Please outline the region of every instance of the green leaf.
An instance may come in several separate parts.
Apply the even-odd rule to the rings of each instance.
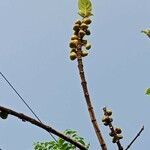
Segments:
[[[92,15],[92,4],[90,0],[78,0],[78,4],[79,12],[78,12],[80,16],[84,17],[88,17]]]
[[[144,29],[146,30],[142,30],[141,32],[148,36],[150,39],[150,29]]]
[[[145,90],[145,94],[150,96],[150,88],[148,88]]]
[[[58,138],[57,142],[53,141],[45,142],[38,142],[34,143],[34,150],[76,150],[76,146],[75,146],[68,142],[63,139],[59,138]],[[83,138],[79,136],[78,137],[77,131],[71,130],[72,129],[68,129],[64,131],[64,134],[76,141],[79,142],[89,149],[89,147],[90,145],[85,142],[84,138]]]

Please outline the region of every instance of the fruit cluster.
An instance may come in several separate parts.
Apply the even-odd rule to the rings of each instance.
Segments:
[[[105,126],[109,126],[109,127],[111,131],[109,134],[112,138],[112,142],[115,143],[116,143],[121,139],[124,137],[121,135],[122,131],[121,128],[116,127],[118,128],[114,128],[112,124],[113,120],[111,116],[112,116],[112,111],[105,108],[104,109],[104,115],[102,119],[102,123],[103,122]]]
[[[113,120],[111,116],[112,115],[112,111],[110,110],[106,110],[106,113],[105,111],[104,115],[102,119],[102,123],[103,122],[105,126],[108,126]]]
[[[4,111],[0,111],[0,117],[3,119],[7,119],[8,115],[8,113]]]
[[[91,47],[91,44],[88,43],[87,40],[83,39],[85,35],[90,35],[91,33],[89,29],[88,30],[89,25],[92,21],[91,22],[90,18],[86,17],[86,18],[81,19],[83,20],[77,20],[74,25],[73,30],[74,30],[74,34],[72,35],[71,40],[69,44],[69,45],[71,49],[70,54],[70,58],[71,60],[75,60],[78,56],[77,57],[77,52],[80,48],[81,52],[81,57],[84,57],[88,55],[88,51]],[[84,49],[81,48],[84,47]]]

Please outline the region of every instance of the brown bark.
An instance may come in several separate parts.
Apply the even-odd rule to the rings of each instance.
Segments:
[[[0,111],[2,111],[14,116],[17,117],[23,121],[25,121],[29,122],[34,125],[39,127],[47,131],[48,132],[52,133],[57,136],[69,142],[77,147],[81,150],[87,150],[84,146],[70,138],[71,137],[68,137],[65,135],[59,132],[51,127],[44,124],[32,118],[21,113],[19,113],[13,110],[0,106]]]
[[[81,82],[82,87],[84,95],[88,109],[91,121],[93,126],[99,142],[101,146],[101,149],[103,150],[107,150],[107,148],[101,132],[96,119],[94,111],[90,97],[87,85],[87,82],[85,77],[83,65],[81,53],[81,49],[82,45],[78,45],[77,52],[78,69],[79,71]]]

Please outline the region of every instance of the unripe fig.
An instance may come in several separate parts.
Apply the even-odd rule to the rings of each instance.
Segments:
[[[81,25],[81,21],[79,20],[78,20],[74,23],[80,25]]]
[[[86,45],[87,44],[87,40],[82,40],[82,45]]]
[[[112,132],[111,132],[108,134],[112,137],[114,137],[115,134]]]
[[[76,48],[78,43],[78,40],[71,40],[70,45],[69,43],[70,48]]]
[[[77,35],[72,35],[71,40],[75,40],[79,38],[78,37]]]
[[[117,140],[114,136],[112,139],[113,144],[114,143],[118,142],[117,141]]]
[[[113,120],[110,116],[109,118],[110,120],[108,121],[113,122]]]
[[[81,55],[83,57],[87,56],[88,55],[88,51],[86,50],[82,50]]]
[[[86,30],[85,33],[86,31],[86,35],[90,35],[91,34],[90,30]]]
[[[105,122],[106,120],[106,116],[103,116],[102,118],[102,122]]]
[[[90,18],[85,18],[84,17],[83,22],[88,25],[92,22]]]
[[[78,36],[79,31],[75,31],[74,34],[74,35]]]
[[[75,60],[77,58],[77,54],[75,52],[71,52],[70,55],[70,60]]]
[[[114,120],[108,116],[104,116],[102,120],[102,122],[108,123],[108,124],[112,122]]]
[[[76,49],[74,48],[72,48],[70,52],[71,54],[71,52],[75,52],[76,54]]]
[[[6,112],[0,111],[0,117],[3,119],[7,119],[8,115],[8,113]]]
[[[86,30],[87,30],[88,26],[87,24],[83,23],[82,23],[80,27],[81,29]]]
[[[107,126],[110,124],[108,122],[104,122],[104,125]]]
[[[115,132],[118,134],[121,134],[122,131],[121,128],[115,128]]]
[[[79,31],[79,35],[82,39],[84,37],[86,33],[82,30]]]
[[[87,43],[86,45],[86,49],[89,50],[91,48],[91,44]]]
[[[117,137],[119,140],[123,138],[124,137],[120,134],[118,134]]]
[[[79,24],[75,24],[73,28],[73,30],[78,32],[80,27],[80,25]]]
[[[110,116],[112,115],[112,111],[111,110],[107,110],[107,115]]]

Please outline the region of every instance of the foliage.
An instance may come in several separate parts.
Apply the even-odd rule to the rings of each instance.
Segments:
[[[150,39],[150,29],[144,29],[146,30],[142,30],[141,32],[148,36]]]
[[[150,88],[147,88],[145,92],[145,94],[150,96]]]
[[[92,15],[91,10],[92,12],[92,4],[90,0],[78,0],[78,4],[79,12],[78,12],[80,16],[84,17],[88,17]]]
[[[76,148],[76,147],[68,142],[67,143],[64,139],[58,138],[57,143],[56,141],[44,142],[40,142],[34,143],[34,150],[75,150]],[[64,133],[64,134],[68,136],[77,142],[81,143],[84,146],[88,149],[90,145],[85,142],[84,138],[81,137],[77,135],[77,132],[73,130],[67,129],[69,130],[65,130]]]

